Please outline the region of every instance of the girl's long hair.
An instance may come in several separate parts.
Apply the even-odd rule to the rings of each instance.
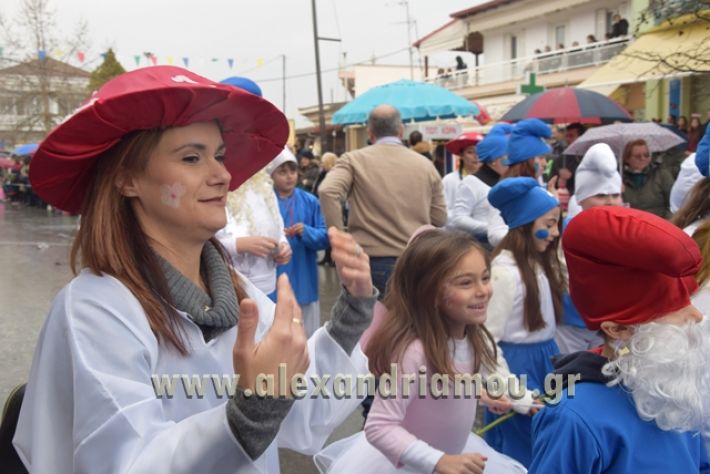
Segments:
[[[705,177],[694,185],[690,192],[688,197],[683,205],[672,217],[671,222],[682,229],[710,213],[710,178]]]
[[[378,376],[390,371],[390,364],[401,360],[407,347],[417,338],[422,342],[427,362],[435,373],[456,375],[450,355],[448,327],[439,306],[443,291],[444,283],[461,259],[472,250],[478,252],[485,258],[486,266],[490,266],[489,259],[484,249],[464,233],[439,230],[428,230],[416,236],[398,259],[391,277],[384,300],[389,316],[376,331],[368,343],[366,351],[372,373]],[[481,364],[492,370],[496,365],[495,341],[484,325],[467,325],[465,334],[473,346],[476,356],[474,372],[478,371]]]
[[[529,159],[522,162],[518,162],[508,167],[504,174],[502,175],[501,180],[506,178],[515,177],[529,177],[536,178],[537,176],[534,166],[534,159]]]
[[[701,224],[695,231],[692,236],[698,245],[700,249],[702,257],[702,264],[696,276],[696,280],[701,288],[710,278],[710,218]]]
[[[184,336],[180,328],[179,317],[172,305],[172,300],[165,277],[158,260],[134,213],[129,199],[121,194],[118,184],[124,179],[143,172],[162,135],[161,129],[132,132],[99,158],[92,173],[81,211],[81,224],[72,246],[70,260],[72,270],[76,276],[79,269],[86,267],[97,275],[106,274],[115,277],[125,285],[137,299],[145,312],[151,329],[160,343],[173,347],[182,355],[188,354]],[[227,263],[239,301],[246,295],[241,284],[231,265]],[[230,262],[227,254],[217,240],[212,238],[212,242],[220,252],[225,262]]]
[[[534,238],[532,234],[533,222],[509,231],[493,252],[493,258],[505,250],[510,250],[517,265],[525,290],[524,307],[524,326],[530,332],[540,330],[546,326],[541,310],[540,291],[536,274],[535,267],[540,265],[548,279],[550,287],[556,322],[561,323],[563,313],[562,296],[565,288],[558,253],[559,238],[555,239],[544,252],[540,253],[534,247]]]

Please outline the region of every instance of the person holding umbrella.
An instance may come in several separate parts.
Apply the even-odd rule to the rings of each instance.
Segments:
[[[624,193],[624,201],[629,203],[632,208],[648,211],[665,219],[670,219],[670,192],[674,184],[674,180],[671,174],[657,163],[653,161],[646,141],[642,139],[637,139],[629,142],[625,145],[622,157],[624,168],[623,176],[625,188]]]

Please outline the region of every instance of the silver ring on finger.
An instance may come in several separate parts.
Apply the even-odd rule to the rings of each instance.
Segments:
[[[362,247],[358,244],[356,244],[354,252],[354,254],[356,257],[360,257],[362,255],[363,251]]]

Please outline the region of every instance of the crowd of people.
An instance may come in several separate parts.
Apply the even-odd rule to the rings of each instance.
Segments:
[[[367,124],[369,146],[337,155],[287,147],[288,127],[284,115],[253,88],[220,84],[174,66],[156,66],[122,74],[97,91],[95,99],[52,130],[34,155],[28,181],[47,204],[82,216],[70,256],[76,277],[56,296],[38,341],[14,439],[16,454],[29,472],[279,472],[278,446],[312,455],[320,472],[531,473],[709,472],[710,406],[707,401],[708,330],[710,257],[710,133],[705,132],[693,151],[686,145],[655,156],[642,136],[628,141],[620,157],[605,142],[592,145],[581,158],[563,152],[586,131],[580,123],[555,128],[535,118],[493,126],[486,134],[465,133],[443,145],[459,162],[442,178],[426,138],[414,133],[406,146],[400,111],[386,103],[372,109]],[[235,376],[229,397],[208,388],[197,397],[186,388],[159,395],[160,379]],[[338,299],[322,325],[317,258],[325,252],[341,282]],[[362,432],[323,447],[329,436],[362,402],[365,421]],[[337,378],[368,377],[369,397],[349,386],[346,396],[324,396],[344,389]],[[453,396],[461,375],[483,376],[474,394]],[[486,427],[473,434],[477,410],[483,410]]]

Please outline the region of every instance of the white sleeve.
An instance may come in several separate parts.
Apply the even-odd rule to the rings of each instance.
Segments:
[[[466,179],[460,182],[456,193],[456,197],[451,225],[455,228],[466,231],[473,235],[485,235],[487,231],[488,222],[478,220],[473,217],[474,209],[478,203],[479,198],[471,187],[467,184]]]
[[[342,424],[345,420],[360,404],[362,400],[356,396],[357,380],[358,375],[364,376],[369,373],[367,366],[367,359],[358,344],[349,356],[331,336],[325,328],[321,327],[308,339],[308,347],[311,361],[305,375],[307,379],[307,396],[295,402],[291,410],[283,422],[277,438],[280,447],[285,447],[306,454],[314,454],[321,449],[333,430]],[[352,393],[343,396],[343,377],[352,380]],[[317,384],[325,387],[325,392],[320,388],[316,389]]]
[[[68,472],[108,474],[171,472],[178,473],[209,472],[222,474],[265,472],[265,457],[252,461],[232,435],[226,417],[225,402],[178,420],[171,419],[151,382],[158,353],[157,341],[149,329],[141,307],[125,288],[121,291],[101,285],[84,286],[82,292],[71,292],[71,283],[56,299],[40,336],[14,442],[18,453],[30,472]]]
[[[510,268],[499,265],[493,265],[491,271],[491,285],[493,293],[488,305],[487,313],[487,317],[485,325],[496,341],[500,341],[504,334],[505,327],[509,317],[513,309],[514,298],[517,285],[515,276]]]
[[[415,472],[430,474],[434,472],[436,465],[445,453],[433,447],[421,440],[416,440],[403,452],[400,458],[401,463],[408,467],[414,468]]]
[[[500,242],[508,233],[508,227],[505,223],[501,215],[499,210],[492,206],[490,206],[490,210],[488,218],[488,228],[487,230],[488,240],[491,246],[496,247]]]

